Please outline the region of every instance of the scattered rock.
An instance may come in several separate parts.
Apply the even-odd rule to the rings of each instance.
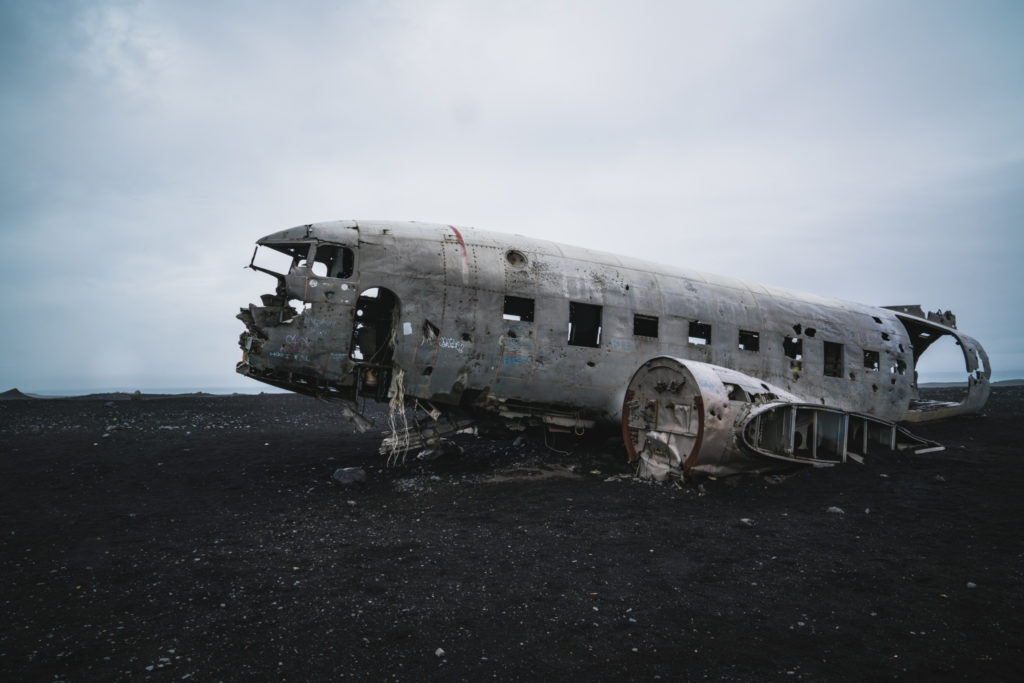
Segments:
[[[977,587],[976,583],[972,581],[968,581],[965,586],[969,589],[973,589]]]
[[[827,513],[836,514],[845,514],[845,511],[843,509],[836,506],[830,506],[826,511]]]
[[[435,656],[439,657],[443,657],[447,654],[446,653],[444,649],[439,647],[435,651]]]
[[[361,485],[365,485],[367,478],[365,470],[361,467],[347,467],[336,469],[332,476],[332,480],[336,483],[343,486],[349,486],[357,484]]]
[[[437,459],[443,455],[443,450],[439,448],[428,448],[421,451],[416,455],[416,459],[426,462],[429,462]]]
[[[751,528],[755,526],[754,520],[750,518],[741,518],[738,523],[739,527]]]
[[[422,492],[426,490],[421,477],[405,477],[407,478],[398,479],[393,482],[393,486],[396,491],[403,492]]]
[[[438,447],[430,447],[419,452],[416,456],[418,460],[426,462],[437,460],[438,458],[451,456],[458,457],[463,455],[464,449],[460,446],[448,440],[442,440]]]

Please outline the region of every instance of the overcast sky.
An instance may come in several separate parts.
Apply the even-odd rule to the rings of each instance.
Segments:
[[[530,235],[866,303],[953,309],[963,330],[983,342],[998,377],[1024,376],[1024,2],[1012,1],[514,2],[407,1],[349,2],[0,2],[0,254],[0,304],[5,322],[0,387],[42,392],[111,388],[261,387],[234,374],[242,325],[233,315],[267,289],[267,277],[243,269],[258,237],[294,225],[343,217],[433,221]]]

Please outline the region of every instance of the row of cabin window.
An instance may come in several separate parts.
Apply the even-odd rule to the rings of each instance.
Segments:
[[[568,336],[569,345],[596,347],[600,345],[602,318],[602,306],[577,302],[570,302]],[[503,319],[530,322],[534,321],[534,299],[506,295],[504,302]],[[840,343],[824,341],[824,376],[842,377],[845,363],[844,345]],[[655,316],[634,314],[633,332],[635,336],[657,338],[659,318]],[[697,345],[709,345],[711,341],[711,324],[691,320],[688,330],[688,342]],[[803,339],[786,335],[783,339],[783,350],[786,357],[795,362],[803,361]],[[751,352],[759,352],[760,331],[738,330],[738,349]],[[880,353],[873,350],[863,350],[863,366],[870,372],[880,372]],[[890,372],[904,374],[906,366],[904,361],[898,360]]]

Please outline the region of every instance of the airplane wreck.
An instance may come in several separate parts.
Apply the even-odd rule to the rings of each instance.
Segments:
[[[943,448],[898,425],[981,411],[990,393],[990,362],[979,342],[957,330],[955,316],[947,312],[926,313],[918,306],[877,307],[830,299],[525,237],[436,224],[364,221],[337,221],[303,225],[260,238],[248,266],[276,280],[272,291],[237,315],[245,323],[237,372],[262,382],[337,403],[343,415],[362,431],[372,425],[359,408],[367,400],[389,403],[392,425],[380,449],[390,460],[440,443],[442,437],[476,424],[497,423],[516,430],[538,425],[553,430],[621,429],[626,452],[642,476],[660,479],[789,469],[796,465],[829,466],[898,451],[922,453]],[[950,336],[963,351],[968,391],[961,402],[928,402],[918,398],[916,363],[936,340]]]

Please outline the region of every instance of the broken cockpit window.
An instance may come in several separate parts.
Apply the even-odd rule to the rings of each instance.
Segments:
[[[285,275],[294,267],[307,260],[311,243],[285,243],[283,244],[269,244],[259,245],[254,252],[250,265],[254,269],[274,274]]]
[[[322,244],[317,246],[312,265],[312,272],[321,277],[326,277],[344,279],[350,278],[354,271],[354,253],[352,249],[340,246]]]

